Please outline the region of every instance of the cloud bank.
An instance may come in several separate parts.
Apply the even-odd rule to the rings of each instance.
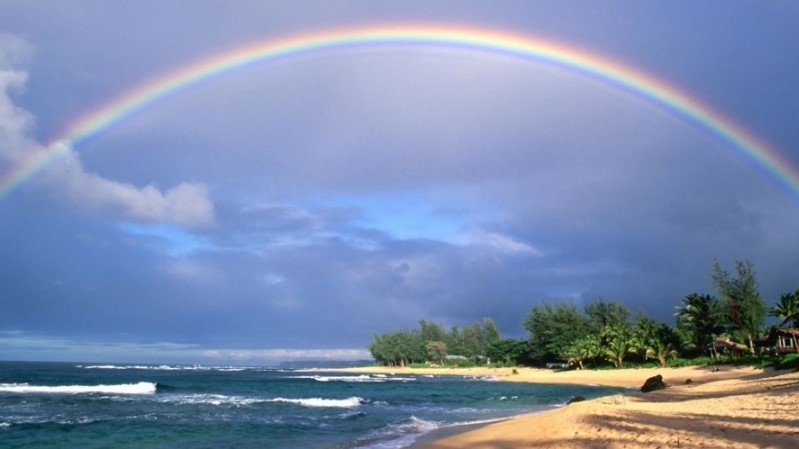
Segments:
[[[30,49],[22,39],[0,34],[0,159],[5,172],[12,173],[29,164],[40,155],[57,151],[61,156],[49,163],[41,174],[36,176],[37,185],[43,186],[53,195],[84,211],[104,213],[135,220],[173,223],[192,226],[206,226],[214,223],[214,208],[206,186],[202,183],[182,182],[167,190],[163,191],[151,185],[140,187],[106,178],[87,170],[75,150],[58,143],[59,148],[50,148],[30,138],[35,121],[30,113],[16,106],[11,97],[11,93],[24,90],[28,75],[19,65],[29,57]]]

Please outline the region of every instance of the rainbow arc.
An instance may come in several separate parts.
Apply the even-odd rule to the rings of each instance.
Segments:
[[[245,45],[194,63],[154,78],[118,96],[72,121],[63,132],[42,150],[28,157],[0,179],[0,200],[6,197],[70,148],[78,148],[83,141],[109,128],[149,106],[187,89],[209,78],[221,76],[248,66],[314,52],[343,50],[352,47],[401,45],[447,47],[509,56],[552,65],[582,74],[648,100],[698,126],[725,143],[728,148],[741,154],[799,200],[799,172],[776,150],[739,125],[688,93],[652,75],[600,55],[589,53],[566,45],[529,36],[488,29],[480,29],[441,25],[381,25],[302,34]]]

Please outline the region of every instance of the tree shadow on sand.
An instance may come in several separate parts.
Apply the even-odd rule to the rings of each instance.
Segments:
[[[750,448],[795,449],[799,443],[799,416],[795,413],[799,405],[799,385],[791,382],[786,383],[784,378],[776,380],[773,384],[782,387],[732,393],[687,393],[681,396],[678,391],[651,398],[643,397],[639,400],[644,404],[671,401],[688,401],[693,400],[705,402],[696,408],[704,413],[685,411],[674,413],[660,413],[656,411],[624,410],[624,404],[614,410],[600,411],[584,420],[589,435],[575,435],[570,438],[564,438],[536,447],[550,447],[567,446],[581,448],[720,448]],[[722,408],[730,402],[714,401],[723,398],[734,399],[735,410]],[[760,397],[757,401],[751,400],[754,392]],[[611,438],[603,437],[603,433],[615,435]]]

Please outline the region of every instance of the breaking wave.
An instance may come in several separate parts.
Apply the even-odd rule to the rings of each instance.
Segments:
[[[245,406],[269,401],[264,399],[240,396],[232,396],[216,394],[184,394],[182,395],[168,395],[159,399],[160,402],[182,404],[199,405],[197,404],[217,405]]]
[[[249,370],[266,370],[262,368],[239,367],[231,366],[215,366],[193,365],[123,365],[103,364],[101,365],[76,365],[77,368],[87,369],[110,370],[140,370],[163,371],[211,371],[234,372]]]
[[[0,384],[0,392],[5,393],[27,394],[31,393],[36,394],[86,394],[90,393],[134,395],[151,394],[156,394],[157,384],[152,382],[140,382],[133,384],[101,385],[72,385],[50,386],[30,385],[26,383],[4,383]]]
[[[157,400],[161,402],[180,404],[199,405],[232,406],[236,407],[267,403],[288,403],[306,407],[329,408],[354,408],[369,401],[359,397],[352,397],[344,399],[308,398],[285,398],[281,397],[273,398],[265,398],[241,396],[232,396],[216,394],[182,394],[180,395],[166,395]]]
[[[311,379],[320,382],[337,382],[366,383],[380,383],[396,381],[403,382],[415,381],[416,377],[390,377],[379,374],[374,375],[342,376],[323,376],[319,375],[309,376],[292,376],[293,379]]]

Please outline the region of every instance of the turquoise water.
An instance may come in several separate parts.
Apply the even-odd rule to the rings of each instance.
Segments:
[[[440,428],[485,422],[562,405],[573,396],[595,397],[621,391],[617,389],[583,386],[550,385],[498,382],[491,378],[466,378],[459,376],[425,376],[365,375],[234,367],[120,365],[0,362],[0,448],[11,448],[402,448],[411,445],[419,436]]]

